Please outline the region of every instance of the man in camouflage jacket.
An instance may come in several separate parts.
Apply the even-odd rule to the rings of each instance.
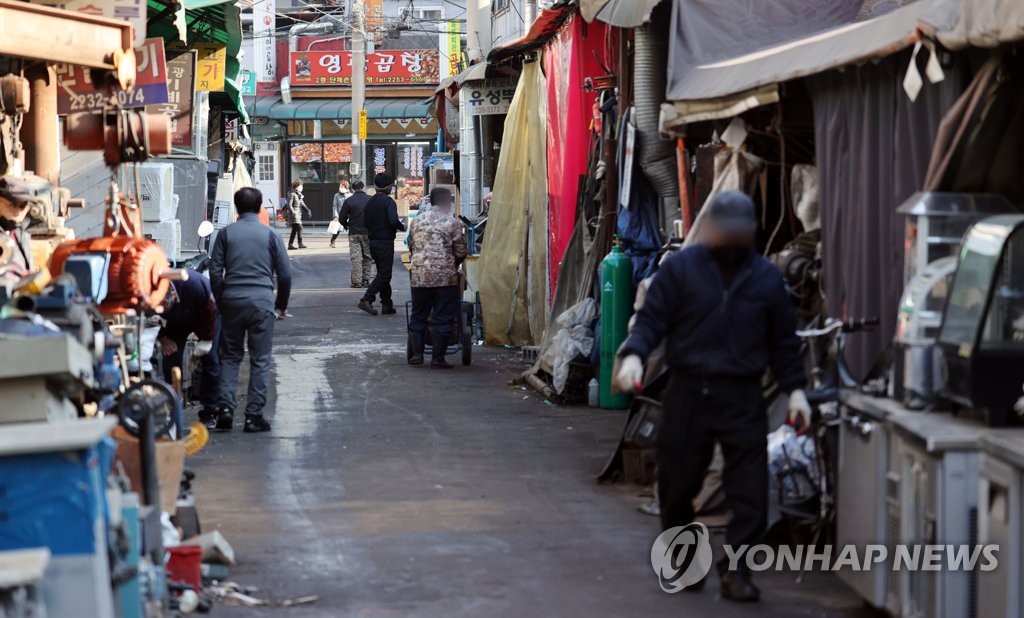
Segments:
[[[432,367],[451,368],[444,358],[447,345],[455,328],[460,296],[458,265],[468,254],[465,227],[453,214],[453,196],[447,188],[436,188],[430,193],[431,209],[411,221],[409,236],[412,306],[410,325],[411,352],[408,362],[412,365],[422,364],[425,345],[425,337],[428,321],[433,324]]]

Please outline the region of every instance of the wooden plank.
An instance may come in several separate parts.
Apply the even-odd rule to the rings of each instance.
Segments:
[[[0,55],[53,62],[62,62],[101,69],[117,70],[115,55],[126,54],[134,65],[134,54],[130,52],[132,48],[132,26],[126,22],[26,3],[0,0]]]

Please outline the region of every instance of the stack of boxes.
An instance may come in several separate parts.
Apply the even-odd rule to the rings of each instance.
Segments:
[[[144,232],[146,236],[160,244],[171,261],[178,261],[182,259],[181,225],[177,217],[178,195],[174,193],[174,165],[169,162],[147,162],[138,166]]]

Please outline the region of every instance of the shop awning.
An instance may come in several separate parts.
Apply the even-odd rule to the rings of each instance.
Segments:
[[[240,11],[234,0],[184,0],[179,4],[168,4],[163,0],[148,0],[148,35],[162,38],[169,42],[180,41],[190,45],[197,42],[209,42],[225,44],[226,48],[225,92],[211,93],[211,101],[237,112],[244,123],[248,123],[249,119],[241,97],[241,66],[240,57],[242,38]]]
[[[546,9],[542,10],[526,34],[522,37],[505,45],[497,47],[491,50],[487,58],[488,63],[495,64],[529,52],[546,44],[558,31],[575,10],[575,0],[563,0]]]
[[[254,117],[264,117],[274,120],[330,120],[351,119],[352,115],[351,99],[327,98],[317,98],[295,99],[290,103],[284,103],[280,97],[272,96],[258,97],[250,108],[250,115]],[[366,100],[364,105],[369,119],[422,118],[430,116],[428,107],[421,98],[390,98],[376,97]]]
[[[682,66],[682,74],[670,75],[669,98],[675,109],[662,109],[662,131],[670,131],[690,122],[730,117],[754,107],[778,100],[777,85],[786,81],[816,74],[844,66],[887,56],[913,45],[921,37],[917,24],[933,4],[926,0],[911,4],[879,17],[847,24],[816,34],[729,59],[693,66]]]
[[[927,35],[936,39],[946,48],[955,50],[971,47],[991,48],[1003,44],[1024,40],[1024,4],[1019,1],[997,0],[937,0],[933,10],[923,20],[921,30]]]
[[[587,23],[598,20],[620,28],[636,28],[650,21],[651,11],[663,0],[580,0],[580,13]]]

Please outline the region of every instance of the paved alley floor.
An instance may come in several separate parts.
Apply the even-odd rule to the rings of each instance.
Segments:
[[[623,413],[546,405],[532,394],[507,385],[509,379],[525,368],[510,350],[474,347],[474,365],[447,372],[405,365],[405,315],[370,317],[354,307],[362,291],[348,289],[347,245],[328,250],[326,237],[310,235],[310,249],[292,253],[295,280],[289,319],[277,324],[271,398],[266,413],[274,428],[270,434],[213,434],[209,445],[188,464],[197,471],[196,495],[204,531],[219,529],[233,545],[239,563],[231,569],[231,580],[260,588],[256,596],[274,599],[319,595],[317,603],[305,607],[255,609],[218,605],[213,615],[318,617],[511,616],[863,616],[862,603],[833,578],[817,574],[799,586],[788,573],[759,578],[765,599],[757,606],[740,606],[718,599],[715,577],[701,594],[663,594],[648,559],[658,520],[638,512],[639,487],[597,485],[593,479],[618,440]],[[396,266],[396,299],[399,307],[409,298],[406,269]]]

